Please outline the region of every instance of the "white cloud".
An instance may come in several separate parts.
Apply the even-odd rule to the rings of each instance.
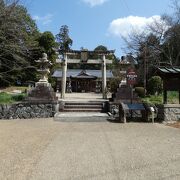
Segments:
[[[52,22],[52,19],[53,15],[52,14],[48,14],[44,16],[39,16],[37,15],[33,16],[33,19],[40,22],[44,25],[46,25]]]
[[[108,30],[108,34],[117,37],[126,37],[133,32],[137,33],[148,32],[147,25],[153,23],[155,21],[161,21],[161,17],[157,15],[150,17],[149,18],[136,16],[130,16],[122,18],[119,18],[112,21],[109,26]]]
[[[92,7],[99,5],[101,5],[105,3],[105,2],[109,0],[81,0],[85,3],[86,3]]]

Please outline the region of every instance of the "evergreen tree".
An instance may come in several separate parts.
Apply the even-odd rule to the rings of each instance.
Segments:
[[[1,4],[0,9],[0,82],[1,86],[4,86],[16,83],[17,80],[25,81],[31,77],[32,78],[34,74],[31,68],[34,62],[34,58],[38,56],[35,52],[38,52],[38,41],[37,41],[39,34],[36,24],[28,13],[25,7],[18,5],[16,1],[14,1],[7,3],[1,0],[0,3]]]
[[[59,45],[59,50],[61,53],[65,51],[69,51],[71,46],[72,46],[73,40],[70,38],[69,33],[69,29],[67,25],[63,25],[62,27],[61,25],[60,32],[56,35],[56,39]]]

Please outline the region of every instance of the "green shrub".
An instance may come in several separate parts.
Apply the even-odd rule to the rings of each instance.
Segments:
[[[112,78],[109,83],[109,87],[108,87],[110,90],[110,92],[115,93],[116,92],[118,87],[119,87],[120,81],[121,83],[122,78],[118,77],[114,77],[116,78]]]
[[[24,94],[15,94],[17,95],[12,95],[12,100],[15,101],[20,101],[24,100],[26,95]]]
[[[140,97],[144,97],[145,96],[145,92],[144,87],[135,87],[135,91],[138,95]]]
[[[148,93],[152,95],[157,95],[161,93],[163,88],[162,87],[162,82],[161,77],[157,76],[154,76],[150,78],[148,82]]]

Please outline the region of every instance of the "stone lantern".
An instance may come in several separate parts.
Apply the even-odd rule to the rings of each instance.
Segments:
[[[42,56],[42,58],[39,58],[41,59],[34,61],[38,63],[40,68],[38,70],[36,70],[40,73],[41,77],[38,83],[48,83],[48,79],[47,77],[49,73],[50,73],[49,68],[52,64],[47,58],[47,54],[45,53],[43,53]]]
[[[57,100],[56,94],[51,86],[51,85],[48,81],[48,77],[47,77],[49,73],[50,73],[49,68],[52,64],[51,63],[47,58],[47,54],[45,53],[43,53],[41,58],[35,61],[36,62],[39,64],[39,69],[37,70],[40,74],[40,80],[35,84],[35,88],[31,89],[28,93],[28,95],[27,100],[32,101],[53,101]]]

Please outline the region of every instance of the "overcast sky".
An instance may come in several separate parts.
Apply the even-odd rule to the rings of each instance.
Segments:
[[[137,31],[142,31],[146,25],[146,24],[151,22],[155,19],[160,19],[160,15],[166,12],[171,12],[170,4],[171,6],[171,0],[45,0],[26,0],[25,3],[32,17],[36,20],[38,27],[41,32],[47,31],[51,31],[54,35],[58,33],[61,26],[64,25],[69,25],[70,35],[73,40],[73,49],[79,49],[82,47],[92,50],[97,46],[102,44],[108,47],[108,49],[116,49],[116,55],[120,57],[120,56],[124,55],[122,49],[126,46],[121,38],[122,34],[124,37],[134,29]]]

